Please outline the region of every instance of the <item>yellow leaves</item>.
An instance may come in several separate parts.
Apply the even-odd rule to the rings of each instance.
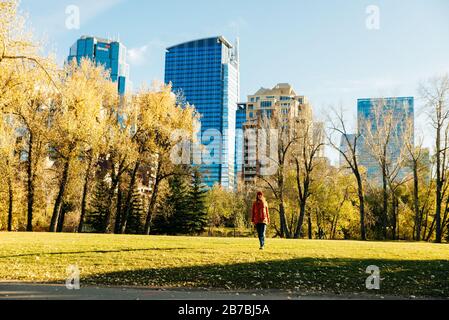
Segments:
[[[9,0],[0,2],[0,42],[5,44],[5,50],[1,47],[0,51],[1,57],[10,53],[16,53],[19,49],[23,50],[23,48],[29,46],[29,42],[24,40],[29,40],[29,37],[25,37],[24,23],[24,19],[17,14],[18,5],[18,1],[14,0]]]
[[[148,149],[154,152],[163,153],[169,152],[178,141],[172,141],[172,133],[176,130],[185,131],[187,136],[192,136],[193,118],[193,109],[189,107],[183,108],[177,105],[176,101],[176,97],[171,91],[171,86],[163,86],[155,90],[143,89],[133,97],[132,102],[133,117],[137,130],[136,139]]]
[[[52,102],[52,116],[51,129],[49,133],[49,137],[53,145],[57,147],[59,152],[65,156],[72,157],[79,155],[79,153],[97,146],[104,135],[104,130],[107,125],[107,118],[104,116],[113,105],[114,100],[116,104],[113,108],[117,109],[118,99],[118,95],[115,86],[109,78],[103,67],[96,66],[94,62],[84,58],[79,65],[74,61],[66,65],[64,69],[60,73],[58,85],[59,89],[59,94]]]
[[[91,61],[87,59],[83,59],[79,66],[73,61],[65,67],[63,74],[64,76],[61,81],[62,89],[62,98],[68,109],[76,111],[78,118],[82,116],[86,118],[95,117],[99,117],[102,108],[107,108],[113,105],[118,106],[118,94],[115,85],[110,79],[107,73],[102,66],[97,66]]]

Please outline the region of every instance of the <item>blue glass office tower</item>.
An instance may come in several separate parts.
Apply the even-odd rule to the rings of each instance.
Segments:
[[[238,104],[237,108],[236,119],[236,128],[235,151],[235,165],[236,187],[239,179],[243,179],[243,172],[244,150],[244,135],[243,126],[247,121],[247,106],[244,102],[243,104]]]
[[[358,146],[359,163],[367,169],[367,176],[370,180],[377,181],[381,180],[381,170],[378,162],[373,156],[368,144],[365,139],[368,125],[373,135],[378,133],[377,123],[382,123],[384,114],[391,114],[394,120],[395,127],[390,138],[390,142],[388,146],[387,155],[387,160],[390,166],[397,162],[401,154],[401,150],[406,139],[412,139],[411,143],[414,143],[414,137],[413,133],[410,138],[406,136],[407,125],[410,123],[413,131],[414,123],[414,97],[394,97],[390,98],[358,99],[358,126],[361,136],[361,140]],[[409,169],[403,168],[399,173],[399,178],[402,178],[409,173]],[[375,111],[379,110],[380,114],[376,122]]]
[[[205,152],[214,157],[212,162],[202,160],[201,164],[194,162],[199,165],[205,184],[210,187],[218,184],[225,188],[235,188],[235,144],[236,110],[239,97],[239,66],[238,47],[232,45],[222,36],[197,40],[184,43],[168,48],[166,53],[165,76],[165,83],[172,83],[172,91],[182,93],[186,101],[195,107],[201,117],[201,142],[209,150]],[[216,143],[220,144],[213,151],[209,152]]]
[[[129,88],[129,66],[126,62],[126,48],[121,42],[103,39],[96,37],[84,36],[77,40],[71,48],[68,60],[70,63],[75,58],[79,64],[82,58],[87,58],[95,61],[97,65],[103,65],[105,69],[110,71],[112,81],[117,83],[118,87],[118,91],[120,95],[124,95]]]

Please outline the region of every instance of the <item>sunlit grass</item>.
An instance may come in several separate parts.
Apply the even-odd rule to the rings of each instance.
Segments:
[[[368,293],[364,283],[368,275],[364,272],[369,265],[377,265],[381,271],[381,290],[373,293],[381,294],[449,297],[449,246],[425,243],[360,242],[352,241],[320,241],[268,239],[266,251],[259,251],[257,239],[237,238],[150,237],[144,236],[26,233],[0,233],[0,281],[14,281],[64,283],[67,276],[66,269],[69,265],[77,265],[81,272],[81,285],[91,284],[108,285],[129,285],[157,287],[201,287],[227,289],[288,289],[302,292],[355,293]]]

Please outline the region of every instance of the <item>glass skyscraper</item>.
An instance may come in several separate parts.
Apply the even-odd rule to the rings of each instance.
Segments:
[[[129,81],[129,66],[126,62],[126,47],[121,43],[117,41],[108,40],[96,37],[87,36],[83,36],[77,40],[70,50],[68,61],[70,62],[75,58],[79,64],[82,58],[87,58],[95,61],[97,65],[103,65],[105,69],[110,71],[112,81],[117,83],[118,87],[118,91],[120,95],[124,95],[129,89],[130,84]]]
[[[340,168],[344,168],[348,167],[348,164],[346,158],[352,160],[352,154],[350,150],[350,147],[354,147],[356,141],[357,135],[355,134],[347,134],[341,136],[340,149],[343,154],[339,154],[339,164]],[[342,155],[344,154],[345,156]]]
[[[197,40],[184,43],[168,48],[166,53],[165,76],[165,83],[171,83],[174,92],[182,94],[186,101],[195,107],[200,116],[201,126],[201,142],[207,150],[202,152],[203,156],[201,163],[193,162],[199,165],[205,184],[210,187],[218,184],[225,188],[235,188],[235,143],[236,111],[239,98],[239,66],[238,45],[234,46],[222,36],[210,38]],[[213,161],[204,161],[205,155],[209,158]],[[194,159],[198,159],[198,157],[194,155]]]
[[[238,104],[236,116],[236,126],[235,161],[235,165],[236,187],[239,179],[243,180],[243,173],[244,151],[244,125],[247,120],[247,106],[246,102],[241,104]]]
[[[359,156],[359,162],[367,171],[367,177],[372,180],[378,181],[382,177],[379,163],[373,155],[366,140],[367,129],[370,128],[372,135],[375,136],[382,134],[379,130],[377,124],[382,124],[387,114],[392,115],[393,123],[395,127],[393,128],[387,150],[387,159],[389,167],[393,165],[400,159],[402,149],[406,139],[411,139],[410,143],[414,143],[414,135],[407,137],[406,132],[409,123],[413,132],[414,127],[414,97],[393,97],[390,98],[358,99],[358,126],[361,137],[357,152]],[[408,173],[408,168],[403,168],[399,173],[399,177],[402,178]],[[374,114],[378,112],[378,117]]]

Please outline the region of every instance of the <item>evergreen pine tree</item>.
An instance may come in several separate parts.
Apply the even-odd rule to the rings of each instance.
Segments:
[[[96,182],[94,196],[92,202],[91,209],[87,212],[85,225],[88,227],[89,231],[97,232],[101,232],[103,230],[104,218],[106,213],[108,209],[108,205],[107,201],[109,189],[107,182],[103,179],[98,179]]]
[[[144,208],[144,204],[142,196],[139,191],[137,186],[135,186],[133,191],[132,198],[132,202],[131,211],[127,221],[126,234],[141,234],[143,228]]]
[[[184,176],[178,174],[169,179],[169,187],[170,189],[169,194],[165,201],[165,202],[171,206],[172,210],[172,214],[169,220],[170,230],[169,234],[188,234],[190,230],[189,229],[189,222],[190,218],[189,213],[189,209],[187,195],[187,190],[184,179]]]
[[[152,229],[151,234],[161,235],[172,234],[170,222],[170,218],[172,215],[172,211],[171,205],[163,201],[162,204],[158,205],[157,208],[157,213],[153,219]]]
[[[189,228],[189,234],[198,234],[202,233],[206,229],[208,221],[206,208],[205,203],[205,199],[207,191],[203,186],[200,172],[198,170],[194,170],[192,177],[191,184],[188,194]]]

